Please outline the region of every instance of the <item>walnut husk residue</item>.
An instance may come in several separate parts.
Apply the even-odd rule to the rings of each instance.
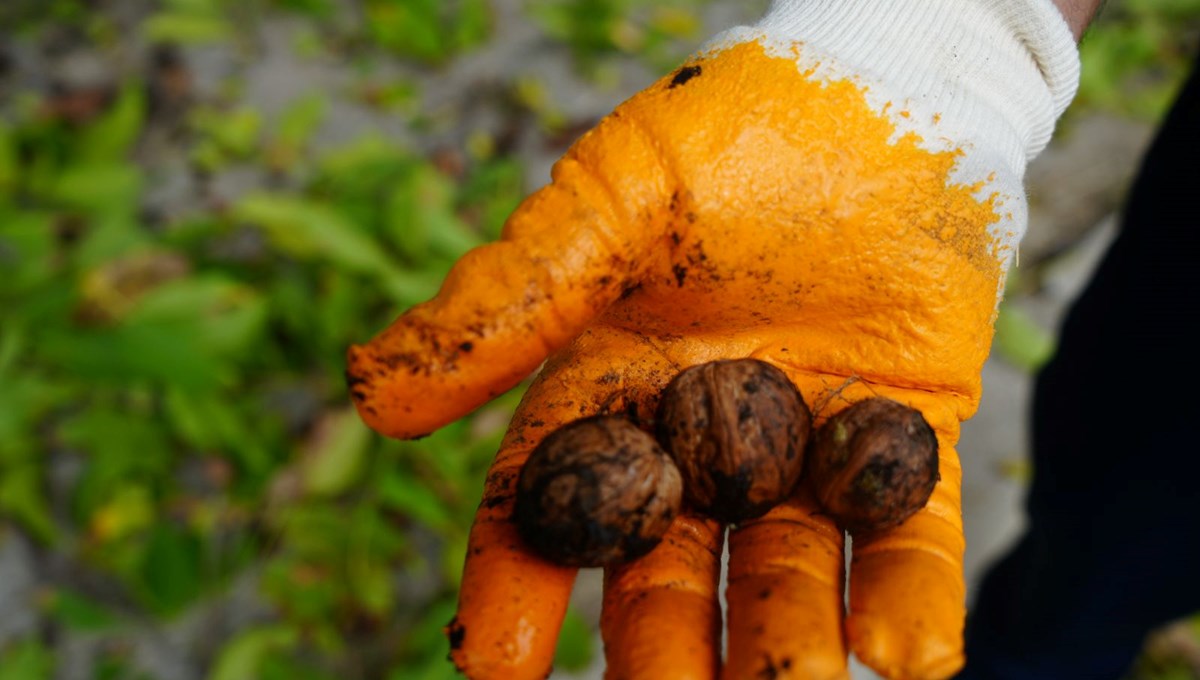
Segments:
[[[797,388],[780,369],[757,359],[715,361],[690,368],[678,375],[664,390],[656,420],[658,439],[671,454],[683,476],[685,498],[690,505],[723,522],[738,522],[758,517],[788,497],[803,471],[804,451],[811,428],[811,414]]]
[[[563,565],[583,567],[607,566],[632,560],[652,550],[660,541],[679,510],[682,500],[682,484],[679,471],[653,438],[625,418],[617,416],[596,416],[572,422],[550,434],[537,446],[522,469],[517,486],[514,516],[520,535],[530,547],[545,558]]]
[[[829,419],[818,431],[808,458],[806,477],[823,509],[835,519],[842,528],[852,533],[884,529],[896,526],[925,506],[939,478],[937,438],[919,411],[884,398],[873,398],[857,403]]]

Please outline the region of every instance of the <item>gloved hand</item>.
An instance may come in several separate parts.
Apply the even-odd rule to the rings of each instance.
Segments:
[[[681,515],[658,548],[636,562],[607,571],[601,624],[611,678],[715,678],[792,677],[844,677],[848,648],[888,678],[942,678],[961,667],[965,601],[957,442],[960,422],[974,414],[1002,281],[1027,219],[1021,180],[1027,162],[1044,147],[1078,80],[1078,60],[1072,36],[1050,0],[777,0],[763,22],[720,35],[693,60],[619,107],[573,146],[553,170],[553,183],[529,197],[509,218],[500,242],[474,250],[456,264],[436,298],[408,311],[368,344],[350,349],[348,377],[353,397],[365,422],[386,435],[405,438],[429,433],[512,387],[550,357],[519,407],[489,476],[471,535],[457,618],[448,628],[454,661],[470,678],[542,678],[548,673],[575,572],[528,553],[510,521],[515,480],[527,453],[549,432],[575,419],[603,412],[629,413],[649,423],[659,390],[683,368],[716,359],[755,357],[784,369],[822,420],[860,398],[882,395],[920,409],[939,437],[941,480],[926,508],[895,529],[855,538],[848,613],[843,611],[843,536],[803,491],[774,511],[730,531],[727,657],[720,659],[722,621],[717,590],[723,527],[701,517]]]

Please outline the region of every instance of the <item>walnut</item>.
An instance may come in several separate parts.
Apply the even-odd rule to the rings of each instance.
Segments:
[[[658,439],[671,454],[683,475],[685,499],[699,510],[723,522],[738,522],[760,516],[789,496],[803,470],[804,451],[811,428],[811,414],[797,388],[780,369],[756,359],[714,361],[687,369],[673,379],[662,395],[656,419]]]
[[[514,513],[518,531],[527,544],[544,557],[559,564],[583,567],[605,566],[635,559],[656,547],[681,507],[682,492],[679,471],[653,438],[620,416],[596,416],[572,422],[551,433],[536,447],[525,464],[518,479]]]
[[[883,529],[897,526],[925,505],[939,479],[937,438],[919,411],[884,398],[874,398],[857,403],[829,419],[819,430],[808,456],[806,477],[823,509],[838,522],[841,527],[851,533]]]

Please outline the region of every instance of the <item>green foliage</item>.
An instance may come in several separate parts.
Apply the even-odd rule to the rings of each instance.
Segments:
[[[457,53],[475,46],[484,41],[490,32],[491,17],[487,0],[364,0],[368,33],[378,44],[400,55],[431,63],[440,63]]]
[[[1036,372],[1054,355],[1056,343],[1053,336],[1039,325],[1018,307],[1007,303],[1002,305],[995,323],[994,346],[999,355],[1012,364],[1031,373]]]
[[[287,626],[267,626],[244,630],[224,647],[210,675],[208,680],[237,680],[262,677],[271,657],[281,652],[293,650],[299,642],[300,637],[297,631]]]
[[[192,113],[191,122],[193,130],[201,139],[192,149],[192,159],[197,166],[209,172],[218,171],[233,162],[249,160],[259,147],[262,124],[262,119],[258,111],[245,107],[230,111],[208,108],[197,109]]]
[[[379,331],[401,310],[432,296],[456,258],[493,237],[524,192],[521,166],[505,156],[468,159],[463,175],[450,176],[413,151],[374,136],[318,152],[312,143],[328,112],[330,93],[299,98],[272,118],[237,101],[197,102],[184,114],[179,152],[203,179],[246,166],[274,179],[224,204],[212,203],[156,221],[139,209],[158,172],[137,153],[153,121],[146,82],[127,77],[107,105],[85,120],[59,119],[29,96],[11,99],[0,127],[0,451],[0,518],[109,585],[111,591],[85,594],[67,587],[49,590],[40,604],[49,621],[62,629],[121,639],[134,619],[172,620],[252,575],[274,616],[222,643],[209,672],[211,678],[342,678],[349,663],[371,677],[450,677],[442,628],[451,616],[468,530],[486,469],[519,393],[502,397],[480,413],[419,442],[385,441],[364,427],[347,400],[343,377],[345,349]],[[397,1],[406,19],[375,27],[377,40],[408,56],[440,61],[484,38],[488,21],[483,2],[438,5],[435,14]],[[151,42],[191,43],[224,40],[242,30],[226,0],[173,0],[162,4],[140,27]],[[53,656],[38,643],[28,642],[0,651],[0,678],[49,678]],[[94,677],[138,677],[121,653],[98,658]],[[435,21],[441,41],[408,51],[404,31],[425,31]],[[331,5],[295,0],[285,8],[320,18]],[[56,481],[50,472],[65,462],[78,472]],[[365,667],[357,660],[363,648],[375,649]],[[413,593],[401,586],[415,579],[427,585]],[[249,253],[228,245],[252,243]]]
[[[1194,614],[1189,618],[1168,624],[1149,634],[1142,652],[1124,677],[1125,680],[1193,680],[1200,675],[1200,614]]]
[[[44,606],[48,613],[55,619],[71,629],[90,632],[97,632],[112,628],[116,622],[114,615],[104,605],[78,593],[67,590],[58,590],[48,594]]]
[[[23,33],[37,29],[51,22],[67,25],[80,25],[84,23],[87,13],[86,0],[9,0],[0,4],[0,25],[10,28],[17,33]]]
[[[1152,121],[1158,120],[1165,112],[1186,75],[1194,53],[1197,38],[1200,34],[1200,0],[1126,0],[1109,3],[1086,33],[1080,45],[1082,71],[1079,91],[1074,107],[1079,108],[1098,108]]]
[[[696,39],[700,24],[695,11],[704,4],[698,0],[675,0],[653,3],[638,3],[633,0],[527,0],[530,15],[550,37],[563,43],[570,49],[578,67],[591,76],[603,75],[599,70],[606,58],[619,54],[638,55],[660,71],[670,68],[685,54],[680,45],[681,40]]]
[[[329,16],[334,10],[334,6],[335,0],[274,0],[276,5],[282,8],[305,14],[317,18],[324,18]]]
[[[592,661],[594,653],[592,629],[575,610],[568,610],[561,629],[555,656],[554,667],[569,671],[579,671],[587,668]]]
[[[40,644],[34,641],[26,641],[6,650],[0,650],[0,680],[49,680],[54,666],[52,654]]]
[[[459,55],[483,44],[492,35],[493,15],[489,0],[364,0],[353,5],[356,20],[352,25],[341,21],[336,27],[324,26],[326,30],[338,32],[345,44],[370,45],[381,48],[391,55],[429,66],[440,65]],[[327,21],[338,16],[337,8],[347,4],[336,0],[270,0],[275,6],[312,18]],[[306,52],[317,46],[310,43],[303,48]]]
[[[153,43],[199,44],[218,43],[231,39],[235,33],[235,25],[223,10],[227,4],[222,0],[161,0],[162,9],[147,19],[141,27],[144,38]]]
[[[320,127],[325,117],[327,105],[324,99],[316,95],[311,95],[295,102],[284,112],[269,140],[266,150],[266,162],[273,171],[282,173],[305,160],[305,155],[311,138]]]

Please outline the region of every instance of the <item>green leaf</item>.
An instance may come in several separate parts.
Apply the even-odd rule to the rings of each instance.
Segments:
[[[109,407],[95,405],[62,424],[57,433],[63,443],[88,455],[86,468],[74,491],[76,507],[81,516],[93,519],[93,513],[106,504],[121,515],[117,524],[124,526],[128,524],[125,520],[135,515],[140,516],[143,508],[152,503],[146,486],[154,486],[165,477],[173,464],[174,454],[161,422],[142,414],[116,410]]]
[[[378,478],[375,487],[384,506],[404,514],[430,527],[443,528],[453,525],[452,516],[441,499],[427,486],[400,470],[393,469]]]
[[[104,459],[114,461],[119,460],[131,466],[122,471],[131,474],[136,470],[153,473],[166,471],[169,467],[168,459],[163,457],[170,454],[162,424],[147,413],[139,413],[130,409],[93,404],[91,408],[82,410],[59,426],[57,436],[66,444]]]
[[[11,129],[4,121],[0,121],[0,198],[7,196],[14,190],[16,185],[19,169],[15,140]]]
[[[511,158],[498,158],[482,164],[466,178],[459,196],[459,205],[468,210],[477,212],[479,216],[478,224],[486,239],[499,239],[503,224],[523,199],[523,179],[524,171],[519,162]]]
[[[308,563],[293,557],[272,560],[264,570],[263,592],[281,608],[290,622],[318,625],[330,621],[336,614],[345,594],[344,584]]]
[[[462,676],[444,655],[428,654],[419,661],[392,669],[387,680],[461,680]]]
[[[313,496],[329,497],[341,494],[353,485],[364,471],[371,432],[359,419],[355,410],[351,408],[324,417],[318,424],[310,442],[301,459],[300,470],[305,491]]]
[[[184,390],[168,389],[163,397],[162,408],[172,431],[188,444],[203,452],[217,449],[224,444],[223,429],[230,427],[223,422],[238,417],[234,411],[221,408],[223,403],[220,398],[203,398]]]
[[[146,112],[146,101],[145,90],[141,83],[131,82],[125,84],[111,108],[101,117],[80,134],[75,143],[75,148],[80,157],[90,164],[111,163],[125,159],[140,135]]]
[[[591,66],[598,57],[612,52],[617,49],[614,39],[618,22],[622,19],[626,9],[623,4],[609,0],[569,0],[565,2],[546,0],[538,0],[531,5],[531,13],[548,35],[569,44],[576,59],[584,66]]]
[[[110,628],[116,620],[113,614],[103,605],[82,595],[66,589],[52,591],[47,599],[46,608],[51,616],[68,627],[79,631],[94,632]]]
[[[322,96],[313,94],[302,98],[290,105],[283,115],[277,127],[274,140],[278,143],[297,148],[303,148],[324,120],[327,106],[326,101]]]
[[[199,140],[190,150],[190,159],[195,166],[209,173],[214,173],[222,169],[229,161],[228,155],[215,140],[208,138]]]
[[[51,515],[41,475],[41,466],[34,464],[26,464],[15,467],[0,467],[0,514],[8,515],[17,521],[39,540],[48,543],[57,539],[57,530]]]
[[[265,656],[260,665],[260,675],[256,677],[262,680],[339,680],[339,676],[331,675],[314,666],[311,660],[306,658],[294,658],[277,653]]]
[[[456,588],[461,585],[461,579],[469,545],[469,538],[465,524],[453,532],[443,530],[445,540],[440,561],[440,570],[445,583],[451,584]]]
[[[1200,26],[1200,11],[1196,10],[1196,0],[1129,0],[1104,12],[1084,35],[1080,45],[1080,55],[1083,66],[1079,90],[1073,110],[1097,108],[1150,121],[1159,120],[1168,108],[1176,91],[1189,72],[1193,52],[1187,36]]]
[[[589,666],[594,656],[593,633],[592,629],[574,609],[569,609],[560,628],[558,641],[555,654],[554,666],[569,671],[582,671]]]
[[[91,680],[156,680],[156,678],[136,669],[136,660],[130,656],[129,650],[117,645],[99,651],[98,656],[92,663],[92,671]]]
[[[113,385],[125,385],[149,382],[202,391],[211,391],[233,380],[232,369],[205,352],[191,325],[146,323],[106,329],[49,328],[44,330],[37,344],[40,358],[65,374],[75,378]]]
[[[450,49],[445,31],[440,23],[441,0],[406,0],[399,2],[392,0],[367,0],[365,10],[369,29],[372,36],[379,44],[400,54],[436,63],[450,55]]]
[[[13,213],[6,213],[0,209],[0,271],[5,272],[0,278],[0,298],[9,297],[15,298],[34,287],[52,280],[57,270],[54,257],[57,247],[53,230],[53,217],[48,213],[25,210]],[[0,308],[0,315],[11,313],[12,309]]]
[[[243,198],[235,208],[235,217],[258,225],[266,231],[273,244],[282,251],[301,259],[316,259],[327,258],[357,272],[373,274],[395,268],[376,244],[364,236],[332,208],[322,204],[282,195],[252,194]]]
[[[191,14],[212,15],[219,11],[226,0],[161,0],[162,5],[167,9]]]
[[[384,225],[386,232],[399,251],[411,261],[422,261],[428,258],[429,242],[429,223],[422,219],[423,214],[422,207],[418,202],[420,193],[413,179],[415,175],[410,173],[409,177],[396,184],[388,194],[385,210],[385,220]]]
[[[450,180],[429,166],[417,167],[393,186],[388,196],[384,226],[392,240],[403,253],[415,262],[427,261],[432,251],[455,260],[469,249],[483,244],[483,239],[467,227],[454,212],[454,188]]]
[[[200,595],[202,588],[202,546],[197,536],[191,532],[166,522],[155,525],[150,535],[141,573],[141,585],[151,606],[161,613],[168,614],[177,612]]]
[[[406,647],[412,651],[421,651],[441,659],[447,666],[451,665],[444,660],[449,651],[449,642],[446,636],[445,628],[454,617],[457,606],[453,596],[443,596],[426,608],[423,615],[409,633]]]
[[[216,274],[179,279],[165,283],[145,293],[125,321],[132,325],[176,325],[187,330],[200,350],[211,356],[246,356],[264,336],[267,318],[267,302],[253,289],[231,279]]]
[[[408,544],[404,530],[376,504],[368,502],[358,504],[352,512],[345,558],[347,580],[354,597],[359,604],[377,617],[384,618],[391,613],[395,605],[395,564],[405,559],[405,549]]]
[[[278,520],[284,543],[292,555],[306,560],[329,561],[338,560],[343,557],[347,541],[346,516],[342,509],[323,502],[318,501],[288,507],[285,512],[279,513]]]
[[[332,0],[276,0],[277,4],[287,9],[301,13],[307,14],[315,18],[323,18],[329,16],[333,11]]]
[[[451,42],[456,51],[461,51],[482,43],[488,38],[491,28],[491,15],[488,0],[462,0],[457,15],[448,23],[451,31]]]
[[[0,329],[0,378],[4,378],[12,369],[25,344],[25,335],[23,329],[15,323],[10,323]],[[0,440],[3,440],[4,427],[0,425]],[[3,400],[3,393],[0,393],[0,400]],[[0,414],[0,423],[4,416]],[[1,414],[4,409],[0,409]]]
[[[276,248],[301,260],[328,260],[350,271],[374,277],[395,300],[410,304],[432,296],[437,287],[429,281],[404,271],[373,241],[340,214],[326,205],[290,197],[260,193],[247,195],[234,208],[235,217],[262,227]]]
[[[1052,335],[1037,325],[1025,312],[1009,304],[1005,304],[1001,306],[995,326],[995,334],[994,345],[1001,356],[1012,364],[1029,372],[1035,372],[1051,358],[1055,351],[1055,341]]]
[[[80,210],[98,212],[116,209],[131,212],[137,207],[142,185],[142,172],[137,166],[117,163],[88,163],[68,167],[58,176],[48,190],[50,199]]]
[[[144,38],[151,43],[174,43],[188,45],[219,43],[231,38],[234,33],[233,25],[218,15],[180,11],[160,12],[144,21],[141,28]]]
[[[261,416],[226,395],[216,394],[199,394],[179,389],[167,389],[163,402],[164,412],[173,430],[190,445],[203,452],[222,451],[227,450],[233,453],[244,471],[252,477],[264,476],[271,468],[273,459],[271,450],[263,444],[261,433]],[[257,429],[250,426],[249,420],[259,420],[260,425]]]
[[[289,268],[268,282],[265,293],[270,302],[269,310],[272,325],[282,329],[294,337],[305,337],[313,326],[317,315],[331,312],[326,309],[327,305],[313,303],[315,297],[314,284],[299,268]]]
[[[315,318],[306,321],[305,326],[321,348],[320,352],[327,358],[327,367],[337,375],[335,383],[343,393],[344,350],[349,345],[371,335],[394,317],[379,318],[378,293],[369,282],[342,275],[331,275],[324,281],[319,301],[315,306],[311,298],[306,301],[306,306]]]
[[[349,144],[335,148],[325,153],[320,161],[321,173],[325,180],[337,183],[338,191],[342,192],[362,185],[367,175],[366,184],[376,184],[381,176],[386,177],[414,162],[412,157],[397,145],[395,141],[381,136],[372,134],[364,136]]]
[[[75,248],[72,254],[73,263],[76,268],[83,271],[98,268],[135,250],[147,248],[149,240],[148,233],[140,229],[133,213],[128,210],[136,204],[124,205],[113,204],[110,210],[90,221],[89,227],[82,240]]]
[[[29,640],[19,643],[4,651],[0,658],[0,680],[50,680],[54,666],[54,659],[52,653],[35,640]]]
[[[248,629],[240,632],[223,647],[209,676],[209,680],[244,680],[261,677],[261,669],[265,658],[273,654],[294,648],[299,643],[299,635],[295,629],[286,625],[276,625]]]
[[[254,152],[260,140],[263,123],[261,114],[257,110],[247,107],[242,107],[231,111],[212,109],[198,109],[192,114],[191,121],[192,126],[213,144],[217,153],[229,155],[236,158],[246,158]]]
[[[365,610],[376,616],[382,617],[391,612],[395,604],[395,589],[392,574],[388,564],[381,561],[352,556],[347,566],[350,587],[356,599]]]
[[[125,577],[128,582],[136,582],[144,552],[141,535],[155,523],[158,509],[147,485],[134,483],[122,476],[112,475],[117,466],[107,466],[101,461],[93,461],[76,491],[81,504],[90,503],[94,511],[86,515],[90,538],[107,549],[100,561],[108,568]],[[131,536],[136,540],[128,541]]]
[[[15,456],[12,451],[23,449],[21,442],[34,436],[39,419],[45,411],[65,401],[71,393],[71,388],[60,381],[51,380],[32,371],[23,372],[12,375],[4,375],[0,370],[0,384],[4,385],[0,392],[0,464],[28,458]],[[19,338],[17,342],[9,346],[19,349],[24,345],[24,338]]]

